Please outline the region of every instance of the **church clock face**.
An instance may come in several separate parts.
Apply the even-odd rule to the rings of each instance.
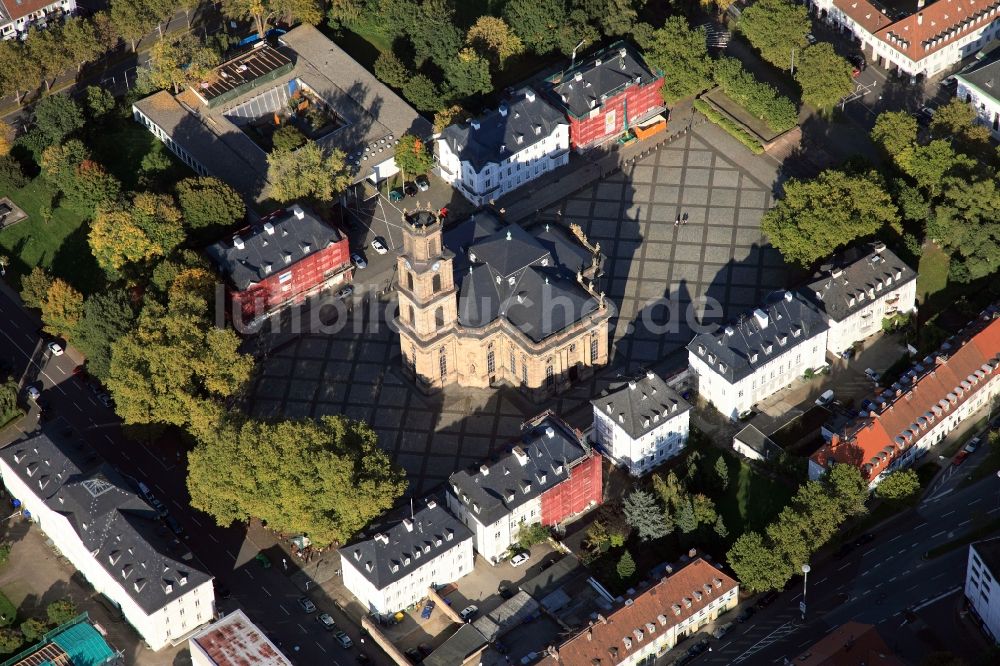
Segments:
[[[431,266],[432,270],[436,272],[439,271],[440,267],[440,262],[436,262]]]

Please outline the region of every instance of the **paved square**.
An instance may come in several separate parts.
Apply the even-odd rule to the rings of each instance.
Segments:
[[[406,470],[412,494],[421,495],[441,484],[454,470],[480,462],[518,435],[523,420],[549,407],[580,425],[588,422],[589,398],[598,393],[619,373],[653,365],[680,350],[693,337],[692,323],[700,323],[707,296],[717,303],[706,309],[732,318],[760,301],[766,293],[783,286],[787,274],[779,253],[762,245],[760,218],[771,202],[771,187],[741,168],[736,161],[759,159],[749,156],[732,158],[697,131],[686,134],[599,183],[587,187],[542,212],[543,216],[579,224],[591,240],[600,242],[605,255],[604,288],[619,312],[611,327],[614,332],[612,365],[597,377],[544,405],[532,405],[514,390],[449,389],[439,395],[423,396],[401,373],[398,340],[385,321],[395,315],[395,300],[379,304],[378,313],[362,326],[352,325],[340,333],[304,335],[271,352],[262,363],[246,406],[253,415],[316,418],[326,414],[344,414],[369,421],[378,434],[381,446]],[[675,218],[686,213],[688,223],[674,227]]]

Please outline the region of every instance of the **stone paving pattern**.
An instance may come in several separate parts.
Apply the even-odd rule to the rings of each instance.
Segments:
[[[693,336],[683,313],[692,305],[698,321],[703,317],[705,296],[715,299],[728,319],[756,305],[767,293],[784,285],[787,273],[779,252],[765,245],[759,228],[762,215],[771,204],[771,185],[753,176],[736,162],[751,159],[749,153],[732,156],[731,146],[710,127],[680,137],[609,177],[566,198],[541,215],[580,224],[592,242],[599,242],[605,255],[605,289],[620,312],[614,327],[614,356],[611,366],[591,381],[573,388],[547,405],[532,405],[514,390],[450,389],[439,395],[423,396],[401,375],[398,339],[386,324],[368,327],[366,333],[307,334],[271,352],[263,361],[247,408],[260,417],[315,417],[336,413],[370,422],[379,435],[381,444],[405,470],[416,496],[430,491],[457,469],[480,462],[517,435],[524,419],[550,406],[580,427],[590,422],[588,401],[620,373],[659,364],[671,353],[683,365],[679,351]],[[689,223],[675,228],[674,219],[685,212]],[[681,315],[672,317],[662,299],[668,299]]]

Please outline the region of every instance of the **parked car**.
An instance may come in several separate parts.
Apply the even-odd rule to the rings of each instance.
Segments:
[[[880,373],[871,368],[866,368],[864,372],[867,377],[872,381],[876,383],[880,381],[881,377]]]
[[[60,356],[64,354],[64,349],[61,344],[55,341],[52,341],[48,343],[47,347],[51,353],[55,356]]]
[[[428,191],[430,189],[430,185],[428,179],[424,176],[420,176],[415,179],[415,184],[419,191],[424,192]]]
[[[460,612],[460,617],[464,620],[469,620],[474,617],[478,612],[478,607],[475,605],[469,605]]]
[[[113,408],[113,400],[109,393],[101,393],[96,396],[97,400],[105,407],[109,409]]]
[[[514,567],[519,567],[530,559],[529,553],[525,552],[519,552],[513,556],[510,560],[510,564]]]
[[[811,33],[807,33],[806,38],[807,41],[809,45],[813,45],[817,43],[818,39]]]
[[[498,589],[498,592],[501,597],[506,600],[512,598],[516,593],[516,589],[504,584],[501,584]]]
[[[154,497],[148,501],[154,509],[158,512],[161,517],[165,517],[168,515],[168,511],[164,504],[159,500]]]
[[[26,393],[28,397],[32,400],[37,401],[41,395],[39,389],[33,385],[29,385],[26,389]]]
[[[717,639],[721,639],[729,632],[733,625],[733,622],[728,622],[723,624],[716,628],[712,635]]]
[[[335,294],[336,298],[342,300],[346,299],[351,296],[354,292],[354,287],[351,285],[346,285]]]
[[[351,259],[355,265],[359,269],[363,269],[367,267],[367,262],[361,254],[357,253],[351,253]]]
[[[388,251],[387,243],[384,238],[380,236],[375,236],[371,242],[371,246],[379,255],[386,254]]]
[[[351,648],[353,645],[353,641],[345,632],[341,631],[337,631],[334,635],[335,639],[342,648],[347,649]]]
[[[965,446],[963,450],[971,454],[975,452],[979,447],[981,443],[981,438],[977,436],[971,439]]]
[[[969,455],[969,452],[963,449],[956,455],[952,462],[952,466],[958,466],[962,464]]]
[[[859,547],[865,545],[869,543],[875,539],[875,533],[864,533],[853,542],[853,547]]]
[[[419,664],[422,660],[422,656],[419,651],[415,648],[410,648],[404,651],[404,655],[414,664]]]
[[[167,515],[164,517],[164,521],[168,527],[173,533],[179,537],[184,536],[185,532],[183,527],[173,516]]]
[[[867,67],[867,63],[864,56],[860,54],[856,54],[851,56],[849,60],[853,66],[863,72]]]
[[[297,600],[299,604],[305,612],[310,614],[316,611],[317,608],[312,600],[307,597],[301,597]]]
[[[928,106],[923,106],[917,114],[917,119],[918,123],[925,126],[929,126],[934,117],[935,111],[934,109]]]
[[[334,630],[335,626],[335,623],[332,617],[327,613],[321,613],[316,618],[318,622],[322,625],[325,630],[330,631]]]
[[[756,607],[760,609],[767,607],[777,599],[778,593],[774,591],[770,591],[761,596],[756,603]]]
[[[819,406],[826,406],[832,403],[834,399],[835,395],[834,391],[829,389],[825,391],[815,400],[815,404]]]
[[[411,197],[415,196],[418,192],[417,186],[412,182],[406,182],[403,188],[404,194]]]
[[[430,619],[431,616],[435,607],[435,602],[431,601],[427,601],[423,607],[421,611],[421,618],[425,620]]]
[[[834,559],[842,559],[852,552],[855,548],[853,544],[849,543],[843,543],[837,550],[834,554]]]
[[[754,607],[750,606],[747,606],[736,616],[735,621],[736,623],[741,624],[747,621],[754,615],[755,611]]]
[[[255,556],[255,560],[265,569],[269,569],[272,566],[269,558],[263,553],[259,553]]]

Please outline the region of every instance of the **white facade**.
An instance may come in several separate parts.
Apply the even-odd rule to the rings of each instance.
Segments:
[[[690,410],[685,409],[675,414],[665,416],[660,424],[638,438],[634,438],[609,415],[604,412],[595,403],[593,430],[595,440],[607,453],[616,464],[626,467],[632,476],[641,476],[680,453],[684,448],[688,440],[690,420]]]
[[[961,74],[955,76],[957,82],[956,97],[969,104],[975,109],[978,122],[989,129],[994,140],[1000,141],[1000,79],[996,80],[992,89],[984,90],[974,83],[965,79]],[[994,65],[994,68],[1000,70],[1000,65]]]
[[[126,590],[125,585],[135,585],[141,582],[140,574],[136,573],[121,581],[110,574],[81,541],[76,531],[65,516],[49,508],[45,502],[34,494],[33,488],[25,482],[0,458],[0,474],[11,496],[21,499],[23,510],[29,512],[32,520],[39,526],[57,549],[88,581],[96,591],[105,595],[119,606],[125,618],[136,630],[152,650],[159,650],[178,640],[213,619],[215,611],[214,587],[210,579],[148,615]],[[159,575],[150,574],[145,584],[156,585],[162,584]],[[186,578],[176,577],[176,583],[181,586],[188,584]]]
[[[485,524],[480,521],[476,513],[476,506],[466,506],[455,494],[455,489],[451,486],[446,496],[448,508],[473,532],[476,553],[495,565],[505,558],[510,547],[515,543],[522,524],[532,524],[541,522],[542,517],[541,504],[541,495],[532,498],[512,510],[490,524]]]
[[[689,367],[698,377],[698,393],[721,413],[729,418],[734,419],[750,411],[753,405],[790,385],[809,370],[817,370],[825,365],[827,329],[824,329],[784,352],[772,345],[771,355],[767,355],[761,350],[751,357],[753,366],[750,374],[732,383],[718,370],[718,361],[709,349],[700,355],[696,350],[689,350]]]
[[[959,38],[917,60],[906,55],[881,37],[876,35],[837,6],[838,1],[842,4],[849,0],[811,0],[810,4],[816,9],[817,13],[825,11],[827,22],[836,27],[844,28],[860,40],[862,51],[868,59],[877,61],[887,69],[896,68],[909,75],[932,76],[958,63],[965,58],[975,53],[1000,34],[1000,21],[995,7],[990,9],[989,2],[983,7],[988,10],[985,18],[978,21],[978,26],[971,28]],[[869,6],[864,14],[868,17],[879,12],[873,7]],[[894,22],[887,18],[878,30],[888,27]],[[910,23],[924,22],[919,16]],[[941,3],[951,0],[936,0]],[[851,8],[858,7],[856,1]],[[941,24],[940,29],[948,28]]]
[[[4,39],[23,38],[31,26],[37,27],[46,25],[46,18],[55,13],[63,12],[68,14],[75,11],[77,6],[76,0],[56,0],[47,5],[13,20],[0,6],[0,38]],[[2,5],[10,11],[19,10],[20,0],[3,0]]]
[[[838,322],[833,319],[828,320],[829,328],[827,339],[827,349],[832,353],[838,355],[849,349],[856,343],[882,331],[883,320],[896,314],[915,312],[916,279],[912,279],[892,290],[891,284],[880,288],[872,288],[865,296],[867,305]]]
[[[467,537],[449,549],[424,562],[401,578],[381,588],[377,588],[363,572],[366,563],[352,559],[349,548],[341,550],[343,584],[359,601],[370,612],[388,615],[413,606],[426,597],[429,588],[445,585],[458,580],[473,570],[474,562],[472,539]],[[410,560],[410,566],[417,560]]]
[[[985,551],[990,550],[993,555],[991,559],[994,563],[998,548],[997,539],[973,544],[969,548],[966,578],[964,590],[965,596],[974,612],[980,619],[984,628],[995,642],[1000,642],[1000,586],[996,578],[998,572],[991,570],[984,557]]]

